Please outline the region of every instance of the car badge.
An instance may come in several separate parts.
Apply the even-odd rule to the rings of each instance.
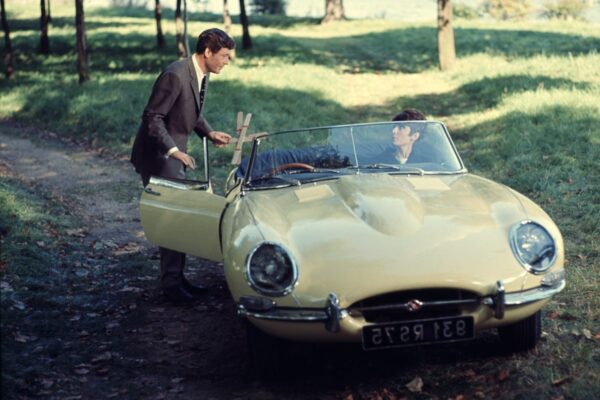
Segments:
[[[420,300],[414,299],[412,299],[405,304],[409,312],[416,312],[420,310],[422,308],[423,304]]]

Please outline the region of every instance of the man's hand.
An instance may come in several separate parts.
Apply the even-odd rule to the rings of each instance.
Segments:
[[[230,143],[231,139],[230,135],[224,132],[216,131],[212,131],[207,134],[207,136],[213,143],[216,147],[223,147]]]
[[[187,154],[178,150],[169,156],[171,157],[180,160],[183,164],[189,168],[194,169],[196,168],[196,163],[194,158]]]

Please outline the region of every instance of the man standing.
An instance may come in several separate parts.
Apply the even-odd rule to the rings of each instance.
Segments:
[[[141,175],[143,186],[147,185],[152,175],[168,178],[185,178],[185,170],[189,168],[194,169],[196,165],[194,158],[187,154],[187,143],[192,130],[202,137],[206,137],[219,147],[229,143],[231,136],[227,133],[213,130],[202,114],[210,73],[218,74],[229,61],[231,52],[235,47],[235,43],[224,31],[214,28],[202,32],[199,36],[195,53],[191,57],[171,63],[157,78],[142,116],[142,120],[133,145],[131,159],[136,171]],[[167,299],[177,304],[188,303],[194,301],[194,295],[198,295],[205,291],[204,287],[192,284],[183,275],[186,254],[159,247],[161,272],[160,277],[162,290]]]

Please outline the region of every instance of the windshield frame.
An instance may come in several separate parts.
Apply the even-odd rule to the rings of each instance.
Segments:
[[[407,166],[404,172],[402,168],[396,169],[381,169],[380,173],[384,173],[392,175],[420,176],[427,175],[451,175],[464,174],[468,172],[446,126],[443,122],[435,120],[428,120],[424,121],[390,121],[334,125],[319,126],[308,128],[302,128],[265,133],[256,136],[253,140],[247,168],[242,179],[241,185],[243,190],[259,190],[278,189],[293,186],[297,187],[303,184],[339,179],[342,174],[333,174],[329,177],[324,177],[320,179],[274,185],[251,185],[256,178],[252,179],[251,173],[262,139],[288,133],[303,132],[328,129],[340,129],[358,127],[362,127],[372,125],[392,125],[400,123],[415,123],[440,124],[444,134],[459,165],[459,169],[452,171],[422,171],[415,174],[415,167]],[[357,165],[352,168],[357,170],[351,174],[361,175],[361,167]],[[374,173],[371,169],[368,173]]]

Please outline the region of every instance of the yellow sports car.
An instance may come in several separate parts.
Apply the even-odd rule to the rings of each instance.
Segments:
[[[468,173],[443,123],[431,121],[406,121],[332,126],[256,135],[229,175],[224,197],[213,193],[207,173],[205,181],[175,180],[152,178],[141,197],[141,219],[147,238],[155,244],[208,259],[223,261],[227,283],[242,318],[247,318],[249,349],[255,363],[271,365],[286,341],[357,342],[366,350],[469,340],[480,330],[498,328],[500,340],[515,352],[535,347],[541,332],[541,308],[565,286],[563,241],[558,228],[543,210],[526,197],[505,186]],[[203,164],[208,171],[207,147]]]

